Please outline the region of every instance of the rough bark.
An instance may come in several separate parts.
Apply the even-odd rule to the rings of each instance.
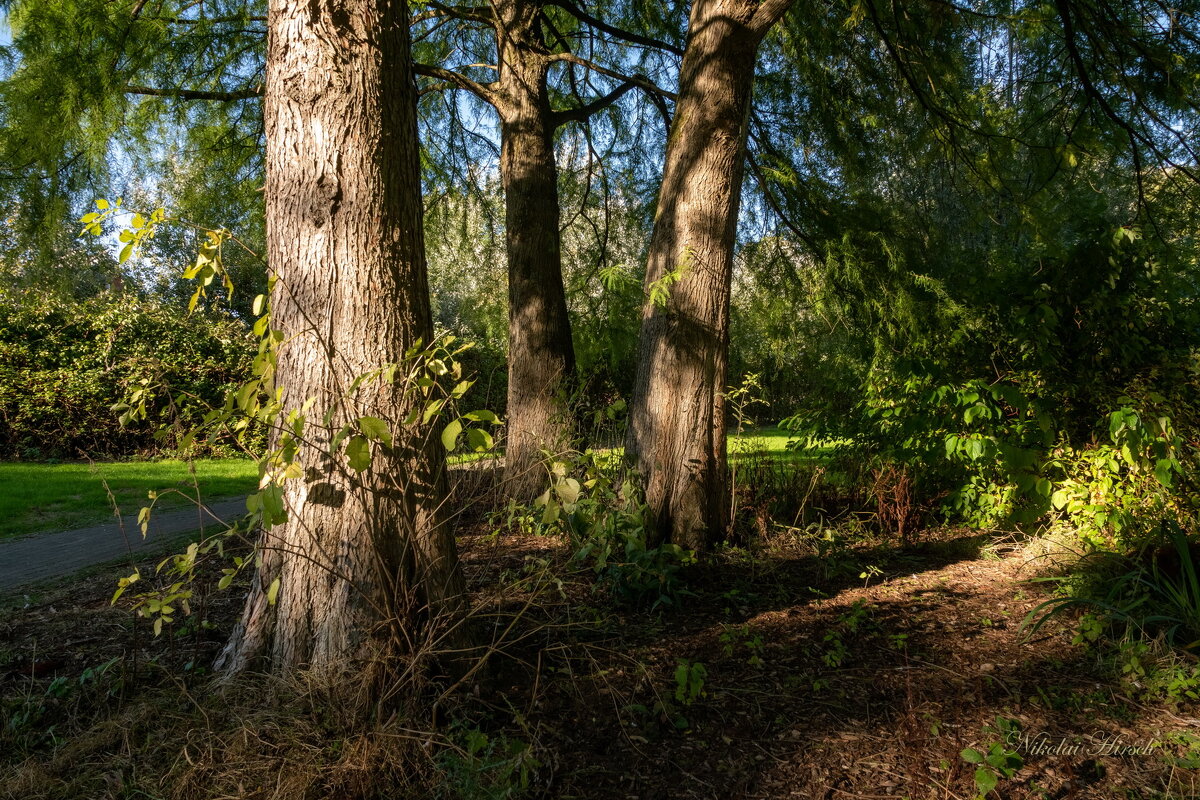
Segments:
[[[549,52],[542,30],[545,7],[557,4],[585,23],[621,39],[676,52],[670,45],[609,26],[570,3],[541,0],[497,0],[489,6],[443,8],[438,11],[470,22],[489,22],[496,29],[497,81],[484,85],[440,66],[422,65],[419,72],[444,82],[443,86],[468,90],[497,109],[501,133],[501,173],[506,205],[506,248],[509,282],[509,367],[505,481],[506,494],[519,501],[529,501],[546,487],[542,450],[557,452],[569,444],[576,429],[569,399],[575,385],[575,357],[562,273],[557,174],[553,140],[557,126],[583,120],[605,108],[636,87],[651,93],[665,112],[664,93],[644,76],[627,76],[564,52]],[[557,60],[585,66],[622,81],[614,91],[573,108],[555,111],[551,106],[547,83],[548,70]]]
[[[575,359],[562,273],[557,169],[553,147],[554,122],[547,85],[549,62],[539,23],[543,3],[520,0],[501,0],[496,3],[499,74],[495,91],[501,131],[501,172],[506,204],[506,241],[509,283],[509,363],[505,481],[508,496],[527,502],[546,487],[541,450],[559,451],[570,441],[573,425],[567,401],[575,375]]]
[[[401,424],[408,410],[401,387],[373,383],[346,396],[353,377],[398,360],[417,338],[429,341],[431,326],[421,222],[415,85],[410,60],[407,5],[396,0],[271,0],[268,17],[268,51],[265,89],[267,250],[269,266],[278,280],[272,294],[272,325],[285,334],[276,374],[287,408],[300,408],[309,397],[315,400],[298,458],[306,474],[283,484],[288,521],[265,532],[263,559],[240,624],[217,662],[227,675],[264,662],[278,674],[304,669],[328,677],[352,671],[351,689],[371,689],[371,677],[385,675],[392,656],[433,617],[458,614],[464,587],[451,532],[443,521],[444,457],[436,437]],[[328,457],[330,438],[345,423],[366,414],[389,422],[395,446],[377,447],[371,468],[361,474],[347,468],[345,456]],[[267,603],[267,589],[278,578],[278,603]],[[321,425],[325,409],[336,409],[328,427]]]
[[[639,363],[632,401],[626,453],[643,477],[650,514],[651,542],[670,541],[691,549],[702,549],[725,530],[729,517],[724,390],[726,381],[731,275],[754,68],[760,38],[791,4],[782,0],[693,0],[676,107],[666,150],[663,180],[646,269],[647,295],[671,273],[680,274],[665,304],[645,303],[639,342]]]

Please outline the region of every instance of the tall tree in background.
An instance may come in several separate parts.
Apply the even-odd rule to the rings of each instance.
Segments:
[[[510,497],[529,501],[545,487],[542,450],[558,451],[568,444],[574,432],[568,400],[575,388],[575,355],[564,285],[560,228],[561,220],[554,138],[557,128],[572,122],[586,122],[590,116],[610,106],[635,87],[649,93],[665,110],[662,97],[671,97],[643,75],[627,75],[574,54],[569,38],[561,34],[548,17],[548,8],[566,9],[575,25],[594,38],[598,31],[621,41],[670,53],[680,52],[672,45],[601,22],[569,2],[551,3],[542,0],[499,0],[490,6],[470,9],[438,5],[422,16],[432,20],[452,19],[487,30],[495,59],[495,81],[478,82],[460,70],[419,64],[417,73],[444,82],[440,87],[465,89],[494,108],[500,121],[500,173],[505,195],[505,227],[509,306],[507,436],[505,455],[505,487]],[[572,106],[556,110],[551,103],[550,70],[557,64],[588,69],[616,83],[609,91],[587,99],[576,94]]]
[[[256,244],[260,237],[261,135],[259,97],[266,32],[262,0],[207,0],[199,4],[174,0],[58,0],[50,4],[30,1],[14,3],[15,70],[0,90],[0,112],[6,120],[38,115],[36,124],[9,124],[0,135],[0,161],[23,166],[13,171],[21,198],[37,198],[20,217],[23,226],[42,219],[41,231],[76,217],[70,201],[140,188],[146,205],[168,205],[176,215],[231,227]],[[465,89],[495,108],[500,125],[499,171],[505,191],[505,235],[509,272],[507,485],[512,496],[527,501],[542,489],[541,449],[557,449],[569,443],[573,425],[567,401],[574,390],[575,357],[563,277],[555,135],[565,124],[584,123],[637,87],[651,95],[665,118],[669,96],[636,69],[673,63],[681,48],[598,19],[569,0],[503,0],[487,6],[428,3],[414,19],[424,61],[416,70],[430,80],[421,90]],[[670,29],[659,11],[643,12],[618,1],[598,12],[638,28]],[[182,260],[193,244],[189,235],[165,233],[149,245],[165,264]],[[49,136],[41,110],[46,96],[59,98]],[[234,281],[247,289],[256,284],[245,270]],[[120,191],[125,164],[137,179]],[[471,66],[451,68],[467,52]],[[235,303],[257,293],[243,290]],[[38,211],[44,194],[50,211]],[[175,140],[163,148],[164,133]]]
[[[241,621],[218,663],[227,674],[241,671],[265,655],[277,673],[304,668],[326,676],[353,671],[355,687],[371,687],[371,670],[386,669],[391,650],[434,615],[458,612],[464,589],[453,538],[439,511],[445,493],[441,445],[403,423],[410,407],[400,386],[371,381],[352,391],[355,377],[387,363],[401,362],[407,349],[432,336],[423,245],[416,118],[416,87],[412,71],[407,6],[394,0],[346,0],[316,5],[274,0],[270,8],[265,94],[268,262],[276,281],[272,296],[273,325],[283,333],[277,376],[287,409],[315,401],[297,458],[306,474],[283,485],[288,522],[267,531],[262,562]],[[391,445],[378,447],[371,465],[359,474],[344,469],[329,454],[335,432],[361,415],[373,415],[391,428]]]
[[[693,0],[674,117],[668,141],[663,178],[645,278],[648,300],[644,309],[626,452],[643,474],[655,537],[700,550],[729,522],[724,403],[733,258],[754,71],[760,41],[793,0]]]

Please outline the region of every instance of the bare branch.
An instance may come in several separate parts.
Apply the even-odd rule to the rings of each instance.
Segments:
[[[624,30],[608,24],[584,11],[570,0],[550,0],[549,4],[565,10],[579,21],[597,30],[624,41],[669,52],[678,56],[683,56],[683,49],[663,41]]]
[[[639,75],[629,76],[568,52],[551,54],[548,58],[549,61],[561,61],[577,65],[614,79],[629,83],[650,93],[666,98],[674,100],[676,95],[659,87],[655,83],[645,76]]]
[[[448,17],[491,25],[495,24],[496,19],[492,6],[485,6],[465,7],[446,5],[439,2],[428,2],[429,10],[414,15],[410,24],[416,24],[430,19]]]
[[[572,109],[551,112],[550,122],[552,127],[556,128],[568,122],[584,121],[594,114],[613,104],[621,97],[636,86],[632,81],[626,81],[609,93],[590,102]]]
[[[494,90],[494,84],[481,84],[451,70],[427,65],[414,63],[413,68],[415,73],[422,76],[436,78],[446,83],[451,83],[457,87],[471,92],[481,99],[493,105],[498,102]]]

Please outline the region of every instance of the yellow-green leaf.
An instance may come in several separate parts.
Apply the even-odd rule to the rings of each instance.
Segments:
[[[457,439],[462,430],[462,421],[457,419],[450,422],[443,431],[441,437],[442,444],[447,451],[453,451],[456,445]]]

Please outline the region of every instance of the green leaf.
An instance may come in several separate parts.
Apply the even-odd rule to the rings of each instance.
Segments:
[[[980,795],[986,795],[996,788],[998,781],[996,774],[988,768],[980,767],[975,772],[975,783]]]
[[[483,422],[495,424],[499,422],[498,416],[494,413],[488,410],[476,410],[464,415],[466,419],[477,422]]]
[[[494,445],[493,437],[487,432],[481,429],[475,428],[467,430],[467,439],[469,448],[474,451],[478,452],[490,450]]]
[[[348,458],[349,466],[360,473],[370,467],[372,458],[368,440],[364,437],[360,435],[354,435],[350,439],[346,447],[346,454]]]
[[[280,586],[280,578],[276,577],[269,586],[267,593],[267,598],[269,605],[273,606],[276,603]]]
[[[232,574],[225,574],[218,582],[217,589],[222,590],[226,589],[231,585],[234,575]]]
[[[968,457],[972,460],[976,460],[982,457],[985,451],[985,446],[982,440],[975,438],[967,439],[966,450]]]
[[[946,454],[948,458],[953,458],[959,446],[959,437],[955,434],[950,434],[946,436],[945,443]]]
[[[457,439],[462,430],[462,424],[461,420],[456,419],[447,424],[441,435],[441,440],[445,449],[449,452],[454,451],[457,441]]]
[[[1169,458],[1165,458],[1157,460],[1155,468],[1155,477],[1165,488],[1171,488],[1173,480],[1172,475],[1172,469],[1174,465],[1174,460]]]
[[[391,447],[392,442],[392,437],[389,427],[386,422],[376,417],[370,416],[359,417],[358,424],[359,428],[368,439],[381,442],[385,446]]]
[[[551,499],[547,499],[544,508],[541,520],[542,524],[547,525],[553,524],[558,519],[559,509],[558,503]]]
[[[283,500],[283,487],[276,484],[272,484],[265,487],[258,493],[265,521],[271,524],[277,524],[286,521],[286,515]]]
[[[96,205],[99,209],[104,210],[109,209],[110,205],[108,201],[104,198],[100,198],[96,200]]]
[[[555,492],[558,496],[564,505],[572,505],[578,500],[581,490],[579,482],[573,478],[568,478],[555,485]]]
[[[967,748],[961,751],[961,758],[969,763],[976,764],[984,763],[984,755],[979,751],[972,748]]]
[[[444,404],[444,399],[438,399],[430,402],[426,407],[424,411],[422,420],[423,424],[427,424],[440,410]]]

